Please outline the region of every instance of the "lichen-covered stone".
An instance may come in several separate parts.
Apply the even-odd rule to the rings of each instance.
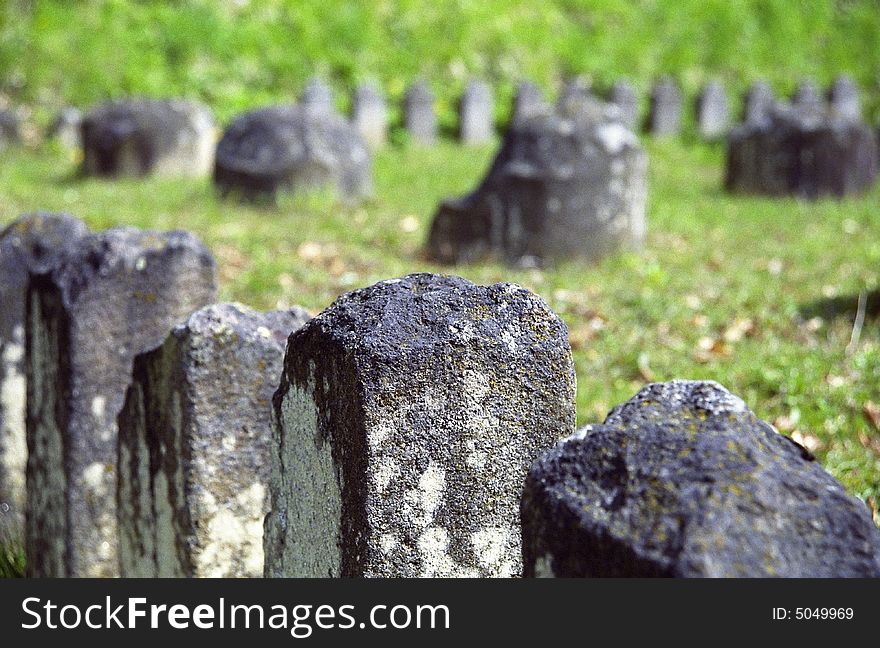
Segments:
[[[468,262],[493,254],[512,264],[530,265],[572,256],[592,260],[616,250],[640,248],[645,234],[645,216],[647,157],[635,135],[620,122],[620,109],[588,97],[563,101],[555,112],[513,121],[505,136],[502,145],[485,178],[474,192],[462,198],[443,202],[434,218],[427,245],[430,257],[444,263]]]
[[[215,144],[215,123],[211,111],[203,104],[181,99],[162,100],[144,99],[126,99],[106,102],[89,112],[81,122],[81,135],[83,150],[83,170],[87,175],[104,176],[139,176],[149,174],[172,176],[202,177],[208,175],[212,167]]]
[[[423,81],[418,81],[409,87],[404,98],[404,123],[409,136],[414,143],[425,145],[435,143],[438,127],[434,104],[435,98],[433,93],[427,83]]]
[[[266,576],[414,577],[419,576],[514,576],[521,572],[518,508],[523,479],[534,456],[574,429],[575,376],[565,326],[539,297],[511,283],[480,287],[461,278],[419,273],[348,293],[289,338],[281,384],[274,399],[277,420],[271,482],[272,510],[265,522]]]
[[[876,136],[870,127],[857,121],[840,117],[824,109],[806,108],[785,104],[772,107],[763,120],[747,122],[731,131],[728,140],[726,187],[729,191],[777,196],[791,195],[812,200],[824,195],[841,196],[862,193],[871,187],[877,176],[878,157]]]
[[[273,106],[242,114],[230,124],[218,145],[214,173],[214,183],[223,195],[233,194],[247,200],[266,199],[274,200],[281,191],[313,191],[317,189],[331,189],[341,200],[356,201],[370,194],[372,190],[371,156],[365,142],[351,124],[336,113],[297,106]]]
[[[664,76],[653,86],[650,98],[650,108],[647,123],[647,131],[656,136],[676,135],[680,132],[683,108],[683,100],[680,88],[671,77]]]
[[[459,102],[459,137],[462,143],[469,145],[478,145],[485,144],[491,141],[494,135],[494,110],[492,88],[483,81],[474,80],[469,83]]]
[[[388,123],[388,109],[380,88],[375,83],[363,83],[356,88],[352,99],[352,121],[354,126],[363,138],[367,145],[374,149],[378,149],[385,145],[387,139]]]
[[[25,309],[27,285],[29,272],[45,273],[57,266],[63,256],[87,231],[85,224],[70,215],[39,212],[20,217],[0,231],[0,547],[12,544],[22,546],[24,541],[25,479],[27,456],[25,425],[25,398],[26,394],[25,365]]]
[[[739,398],[714,382],[675,381],[649,385],[629,401],[614,409],[603,424],[587,426],[536,461],[529,472],[522,501],[524,571],[526,576],[611,577],[880,577],[880,535],[865,504],[847,494],[842,485],[821,468],[809,452],[756,417]]]
[[[135,357],[132,383],[118,419],[119,435],[118,511],[120,572],[123,577],[261,577],[263,573],[263,520],[269,509],[270,446],[272,433],[272,395],[278,384],[287,337],[310,318],[302,308],[262,314],[238,304],[208,305],[174,328],[161,347]]]
[[[727,93],[719,81],[710,81],[703,88],[697,100],[697,126],[699,134],[704,138],[711,140],[723,137],[729,129],[729,110]]]
[[[133,357],[162,343],[172,327],[215,298],[215,263],[206,248],[192,235],[182,231],[158,233],[127,228],[118,228],[82,237],[52,272],[31,275],[27,297],[26,353],[27,383],[27,570],[34,576],[113,576],[118,573],[116,498],[117,470],[117,416],[131,380]]]

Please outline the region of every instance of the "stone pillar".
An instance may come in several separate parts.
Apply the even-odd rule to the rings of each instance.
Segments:
[[[729,128],[729,111],[727,94],[720,82],[712,81],[705,85],[697,100],[697,126],[700,136],[708,140],[716,140],[725,136]]]
[[[459,108],[459,135],[461,142],[467,145],[481,145],[492,141],[494,134],[494,111],[492,90],[486,83],[476,80],[469,83],[460,101]]]
[[[753,123],[760,122],[768,118],[771,111],[776,102],[772,89],[767,81],[759,80],[752,84],[746,94],[744,101],[744,121],[748,123]]]
[[[122,577],[263,577],[263,520],[269,509],[268,485],[270,462],[272,395],[278,385],[287,337],[310,318],[303,309],[259,313],[238,304],[211,305],[193,314],[186,323],[176,326],[161,347],[135,357],[133,375],[119,419],[119,552]]]
[[[153,233],[125,227],[83,237],[54,272],[31,276],[27,299],[26,354],[27,378],[27,568],[31,576],[113,576],[118,575],[116,496],[117,474],[117,417],[131,378],[133,357],[162,343],[172,326],[215,299],[215,264],[209,252],[194,236],[186,232]]]
[[[40,273],[51,272],[60,262],[64,255],[87,231],[85,224],[70,215],[41,213],[23,215],[0,231],[0,546],[24,546],[25,491],[27,452],[25,428],[26,386],[25,373],[25,306],[29,272]]]
[[[435,98],[428,85],[423,80],[415,83],[408,89],[404,101],[404,116],[405,126],[413,142],[420,144],[433,144],[437,136],[437,120],[434,105]]]
[[[853,79],[846,75],[841,75],[837,77],[829,90],[828,97],[832,113],[841,118],[856,121],[862,120],[861,107],[858,87]]]
[[[527,118],[546,113],[551,109],[538,86],[530,81],[522,81],[517,86],[513,101],[511,116],[511,123],[515,123]]]
[[[301,103],[305,108],[319,112],[324,112],[331,113],[335,111],[332,89],[319,77],[312,77],[307,82],[304,88],[301,99]]]
[[[366,143],[373,149],[378,149],[385,145],[387,139],[388,123],[388,110],[383,96],[379,87],[371,83],[363,83],[356,88],[353,98],[352,122]]]
[[[634,132],[638,129],[638,117],[639,113],[638,96],[634,86],[630,83],[626,81],[618,81],[612,86],[609,97],[609,101],[620,109],[621,113],[621,121],[627,128]]]
[[[682,96],[679,87],[671,77],[665,76],[658,81],[652,89],[648,125],[648,129],[651,134],[659,136],[676,135],[681,131],[682,107]]]
[[[460,278],[418,273],[349,293],[289,338],[281,385],[275,396],[276,428],[271,484],[272,512],[267,516],[265,535],[266,577],[338,576],[349,577],[516,576],[521,570],[518,504],[526,469],[536,455],[574,427],[575,376],[565,326],[539,297],[511,283],[480,287]]]

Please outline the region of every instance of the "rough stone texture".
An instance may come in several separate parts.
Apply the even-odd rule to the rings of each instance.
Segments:
[[[620,109],[621,113],[621,122],[629,129],[634,131],[638,128],[639,106],[638,95],[634,86],[630,83],[626,81],[618,81],[612,86],[609,96],[609,101]]]
[[[386,144],[388,128],[388,109],[383,95],[378,85],[371,83],[365,83],[358,86],[355,91],[353,97],[352,121],[355,127],[369,147],[376,149],[380,148]]]
[[[108,102],[94,109],[82,119],[81,136],[84,154],[82,167],[85,174],[99,176],[137,176],[149,174],[200,177],[208,175],[212,167],[215,144],[215,123],[211,111],[202,104],[180,99],[162,100],[127,99]]]
[[[649,385],[632,399],[611,412],[603,425],[587,426],[536,461],[529,472],[522,499],[524,572],[526,576],[587,577],[880,577],[880,535],[865,504],[851,496],[803,448],[756,417],[741,400],[714,382],[675,381]]]
[[[66,149],[72,151],[79,151],[82,147],[81,129],[83,117],[82,113],[78,108],[68,107],[60,110],[49,130],[49,136],[57,141]]]
[[[269,509],[268,489],[272,427],[271,398],[278,384],[287,337],[309,319],[308,313],[300,308],[263,314],[237,304],[211,305],[193,314],[186,323],[176,326],[161,347],[135,357],[132,383],[118,419],[119,451],[118,507],[120,572],[123,577],[261,577],[263,573],[263,520]]]
[[[864,124],[835,116],[827,111],[787,105],[776,105],[761,122],[748,122],[734,129],[728,139],[726,187],[729,191],[779,196],[790,195],[811,199],[826,195],[841,196],[865,192],[876,179],[878,162],[877,143],[874,133]]]
[[[301,103],[305,108],[321,112],[331,113],[335,111],[333,93],[331,88],[319,77],[311,77],[306,84],[301,99]]]
[[[515,123],[533,117],[550,112],[551,108],[544,96],[540,88],[532,82],[528,81],[519,82],[514,96],[511,114],[511,123]]]
[[[834,81],[828,93],[828,99],[831,112],[839,117],[856,121],[861,120],[862,114],[858,87],[853,79],[846,75],[840,75]]]
[[[21,143],[21,121],[18,115],[14,111],[7,109],[0,109],[0,152],[6,148]]]
[[[117,416],[131,380],[133,357],[162,343],[173,325],[187,318],[193,311],[215,300],[215,263],[206,248],[188,232],[154,233],[126,227],[82,237],[53,272],[30,276],[27,300],[26,352],[27,382],[27,569],[32,576],[114,576],[118,573],[116,500]]]
[[[536,455],[574,428],[575,377],[565,326],[538,296],[510,283],[481,287],[456,277],[418,274],[384,282],[347,294],[289,338],[281,385],[274,399],[277,420],[271,481],[272,511],[267,517],[265,534],[266,576],[414,577],[419,576],[514,576],[521,572],[518,502],[526,470]]]
[[[492,141],[494,134],[494,103],[492,90],[490,86],[482,81],[474,80],[469,83],[460,100],[459,107],[459,139],[466,145],[481,145]]]
[[[407,90],[404,100],[404,117],[405,127],[412,141],[418,144],[432,144],[436,140],[438,127],[434,104],[435,98],[433,93],[425,81],[417,81]]]
[[[578,76],[569,79],[564,83],[560,92],[557,102],[557,109],[564,113],[574,115],[591,101],[595,101],[595,97],[592,93],[590,84],[582,77]]]
[[[222,195],[234,194],[246,200],[275,199],[280,191],[313,191],[317,189],[332,189],[342,201],[356,201],[370,194],[372,190],[371,156],[366,144],[354,127],[338,114],[295,106],[275,106],[248,112],[235,119],[227,129],[217,147],[214,181]]]
[[[647,158],[635,135],[619,122],[620,112],[616,107],[588,98],[576,105],[569,105],[571,113],[559,112],[521,120],[511,125],[485,178],[474,192],[462,198],[442,203],[432,224],[427,247],[431,258],[444,263],[469,262],[488,254],[494,254],[513,264],[530,265],[565,257],[593,259],[622,248],[638,248],[644,239]]]
[[[751,123],[764,121],[769,115],[776,103],[776,99],[770,85],[766,81],[760,80],[753,83],[749,88],[744,99],[744,121]]]
[[[26,394],[25,365],[25,309],[28,272],[45,273],[55,268],[67,250],[88,231],[85,224],[73,217],[65,214],[40,213],[23,215],[0,231],[0,547],[24,544],[25,482],[27,451],[25,428],[25,398]]]
[[[792,98],[792,103],[797,107],[814,111],[824,108],[824,101],[821,90],[815,80],[811,79],[804,79],[798,86]]]
[[[682,95],[678,86],[671,77],[666,76],[659,79],[652,89],[650,100],[650,107],[647,124],[647,131],[656,136],[677,135],[681,131],[682,112]]]
[[[718,81],[710,81],[703,88],[697,100],[697,126],[699,134],[704,138],[712,140],[722,138],[728,132],[730,124],[727,92]]]

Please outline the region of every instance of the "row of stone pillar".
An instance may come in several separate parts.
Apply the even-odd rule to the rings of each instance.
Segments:
[[[482,287],[457,277],[414,273],[345,294],[314,319],[299,308],[262,314],[238,304],[216,304],[216,264],[193,234],[117,228],[92,234],[73,217],[39,213],[18,220],[0,233],[4,295],[11,305],[2,332],[2,524],[24,521],[28,572],[36,576],[425,576],[880,576],[880,535],[863,503],[852,497],[805,450],[755,417],[742,401],[715,383],[681,381],[652,385],[611,412],[604,423],[575,432],[575,373],[565,325],[538,295],[508,282]]]

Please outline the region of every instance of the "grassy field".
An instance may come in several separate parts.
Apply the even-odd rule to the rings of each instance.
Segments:
[[[157,229],[186,228],[201,236],[219,262],[222,300],[237,300],[264,310],[298,303],[317,313],[341,293],[383,279],[423,270],[451,272],[481,283],[512,280],[541,294],[567,323],[578,373],[578,423],[601,421],[611,407],[631,397],[645,382],[684,378],[716,380],[742,396],[759,415],[814,450],[827,468],[853,493],[866,500],[880,523],[880,320],[880,186],[863,198],[812,203],[727,196],[721,190],[723,149],[671,141],[646,141],[650,156],[649,238],[643,254],[617,256],[592,265],[571,262],[552,269],[513,269],[491,263],[448,268],[425,262],[422,249],[433,211],[441,198],[468,191],[481,176],[495,148],[465,149],[446,142],[430,149],[399,147],[382,151],[375,159],[376,198],[359,208],[342,207],[325,195],[283,199],[277,208],[253,208],[218,201],[208,181],[132,180],[118,182],[76,179],[74,162],[49,148],[8,156],[0,165],[0,224],[36,208],[74,213],[95,229],[125,224]],[[859,295],[866,296],[866,319],[856,343],[850,344]]]
[[[865,90],[872,119],[880,119],[880,10],[877,0],[515,0],[372,0],[366,3],[349,0],[149,0],[5,0],[0,3],[0,97],[33,108],[36,120],[47,123],[61,104],[87,106],[111,96],[142,94],[150,96],[182,95],[207,101],[224,123],[243,109],[298,96],[308,76],[320,73],[336,87],[341,109],[354,83],[369,77],[380,81],[396,106],[413,77],[424,76],[433,84],[443,125],[454,123],[455,101],[470,76],[484,77],[497,88],[499,118],[504,118],[515,82],[525,75],[552,91],[566,75],[584,74],[601,89],[626,76],[644,91],[658,74],[674,74],[691,98],[708,78],[721,78],[735,94],[756,78],[768,78],[781,93],[788,93],[802,77],[812,76],[824,84],[843,71],[853,75]]]

